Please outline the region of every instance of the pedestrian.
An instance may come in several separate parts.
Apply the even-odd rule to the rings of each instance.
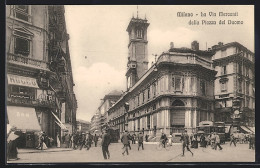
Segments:
[[[98,137],[95,133],[94,138],[95,147],[97,147]]]
[[[165,148],[166,140],[167,142],[167,137],[162,131],[161,139],[160,137],[161,143],[162,143],[164,148]]]
[[[89,131],[89,136],[88,141],[89,149],[91,146],[93,141],[93,137],[91,133]]]
[[[85,134],[81,134],[80,145],[80,150],[82,150],[83,146],[85,146],[86,141],[86,137]]]
[[[39,149],[43,150],[44,137],[44,133],[41,132],[40,137],[40,144]]]
[[[110,154],[108,148],[109,145],[111,141],[110,137],[111,136],[107,134],[107,130],[104,130],[104,134],[102,136],[102,141],[101,143],[103,155],[104,159],[110,159]]]
[[[214,133],[215,137],[215,149],[216,151],[218,146],[221,151],[223,149],[220,144],[220,140],[219,136],[216,132]]]
[[[10,160],[16,160],[20,159],[18,157],[17,142],[17,139],[19,136],[15,134],[16,128],[17,127],[12,127],[8,133],[7,134],[7,158],[8,162]]]
[[[187,132],[185,129],[184,134],[183,132],[180,140],[181,142],[182,140],[182,149],[183,153],[182,156],[184,156],[185,146],[186,148],[190,153],[191,151],[191,153],[193,157],[193,153],[189,148],[189,142],[190,144],[189,139],[189,135],[188,137]]]
[[[215,149],[215,143],[216,137],[214,133],[212,131],[210,139],[211,141],[211,145],[212,149]]]
[[[146,134],[145,137],[146,142],[148,142],[148,137],[150,136]]]
[[[168,142],[171,147],[172,145],[172,137],[171,132],[168,137]]]
[[[60,137],[59,133],[57,133],[56,140],[57,144],[57,148],[60,148]]]
[[[249,141],[249,149],[253,149],[254,151],[255,147],[255,134],[251,133],[250,132]]]
[[[127,132],[128,134],[128,144],[130,151],[131,149],[130,141],[131,142],[132,141],[132,137],[129,132]]]
[[[141,145],[142,146],[142,150],[144,150],[143,143],[143,135],[141,131],[138,135],[138,152]]]
[[[233,143],[236,148],[236,139],[233,134],[231,134],[230,139],[230,147],[232,144]]]
[[[124,155],[126,151],[127,155],[129,155],[128,149],[129,143],[128,134],[126,130],[125,131],[122,136],[121,138],[121,142],[122,142],[124,146],[123,147],[124,150],[122,154],[123,155]]]
[[[195,134],[193,136],[193,142],[192,147],[196,149],[198,148],[198,136],[199,135]]]
[[[132,144],[135,144],[136,135],[134,133],[132,136]]]
[[[206,143],[206,138],[203,133],[200,138],[200,146],[206,148],[207,142]]]
[[[69,148],[70,138],[69,134],[66,133],[65,136],[65,148]]]
[[[88,151],[91,147],[92,139],[92,135],[89,133],[88,132],[86,139],[86,143],[87,149]]]

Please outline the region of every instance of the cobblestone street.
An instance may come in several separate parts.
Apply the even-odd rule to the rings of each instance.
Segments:
[[[255,151],[248,149],[248,144],[240,144],[236,147],[232,146],[231,147],[227,144],[222,145],[223,150],[213,150],[209,147],[205,149],[206,148],[190,149],[195,153],[193,157],[190,152],[186,152],[184,157],[181,156],[181,144],[174,144],[171,149],[167,151],[164,149],[158,151],[155,144],[145,144],[144,146],[145,150],[137,151],[137,144],[132,145],[132,150],[129,151],[129,155],[122,156],[122,143],[114,143],[109,146],[111,157],[108,161],[103,159],[102,151],[100,145],[97,147],[92,147],[88,152],[85,148],[81,150],[68,150],[60,149],[50,149],[43,151],[39,151],[35,150],[35,153],[27,151],[20,150],[19,156],[20,160],[16,161],[11,161],[7,163],[44,163],[81,162],[133,162],[253,162],[255,159]]]

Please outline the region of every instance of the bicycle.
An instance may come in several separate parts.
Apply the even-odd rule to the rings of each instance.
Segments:
[[[162,150],[164,147],[164,143],[163,145],[162,140],[160,140],[157,145],[156,148],[158,150]],[[168,140],[166,140],[165,144],[165,148],[167,151],[171,149],[172,145],[170,144]]]

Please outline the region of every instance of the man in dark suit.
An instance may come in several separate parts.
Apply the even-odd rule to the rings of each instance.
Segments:
[[[182,145],[183,155],[181,156],[184,156],[185,146],[189,152],[191,152],[191,153],[193,157],[193,154],[190,149],[189,148],[189,136],[187,135],[187,131],[185,130],[181,137],[180,141],[182,141]]]
[[[142,150],[144,150],[143,143],[143,135],[141,131],[138,135],[138,152],[141,145],[142,146]]]
[[[98,137],[95,133],[94,138],[95,147],[97,147]]]
[[[124,152],[122,154],[123,156],[126,151],[127,155],[130,153],[128,153],[129,141],[128,134],[126,130],[125,131],[121,138],[121,142],[122,142],[124,146],[123,149],[124,147]]]
[[[104,130],[104,134],[102,136],[102,143],[101,141],[102,150],[104,158],[105,159],[109,159],[110,158],[110,154],[108,148],[108,147],[110,143],[110,135],[107,134],[107,130]]]

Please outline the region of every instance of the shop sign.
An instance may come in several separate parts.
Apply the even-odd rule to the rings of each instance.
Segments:
[[[46,105],[54,105],[55,103],[55,94],[54,92],[49,90],[37,89],[37,94],[36,101],[41,104]]]
[[[28,87],[39,88],[37,83],[36,79],[28,77],[24,77],[15,75],[7,74],[8,82],[8,84],[13,85],[17,85],[24,86]]]

